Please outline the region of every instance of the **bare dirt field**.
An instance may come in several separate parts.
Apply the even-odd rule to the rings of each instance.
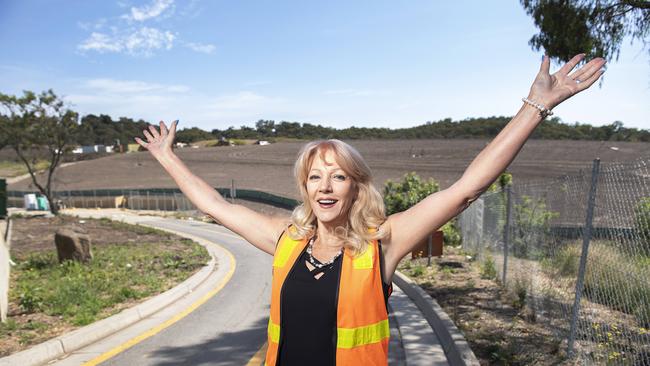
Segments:
[[[304,142],[284,142],[265,146],[251,145],[229,147],[187,148],[177,150],[177,154],[193,171],[212,185],[218,187],[230,187],[233,178],[237,188],[260,190],[297,199],[298,193],[294,186],[292,168],[299,150]],[[387,179],[400,179],[406,172],[415,171],[423,178],[434,177],[444,189],[458,179],[471,161],[489,141],[473,139],[460,140],[355,140],[347,141],[361,152],[373,171],[376,187],[381,188]],[[529,140],[509,169],[516,180],[525,181],[543,178],[554,178],[564,174],[576,174],[580,169],[589,170],[591,161],[598,156],[603,163],[618,161],[628,161],[650,156],[650,143],[621,142]],[[53,190],[63,190],[105,188],[170,188],[176,185],[147,151],[127,154],[120,154],[82,162],[60,169],[54,177]],[[8,190],[33,190],[29,178],[9,185]]]

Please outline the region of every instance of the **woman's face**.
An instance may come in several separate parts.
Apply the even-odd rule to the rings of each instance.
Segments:
[[[325,162],[321,159],[320,154],[316,154],[311,165],[307,178],[306,186],[312,209],[319,222],[337,226],[342,225],[347,221],[349,209],[356,198],[356,190],[355,185],[351,178],[340,167],[335,160],[336,156],[333,151],[329,150],[324,154]]]

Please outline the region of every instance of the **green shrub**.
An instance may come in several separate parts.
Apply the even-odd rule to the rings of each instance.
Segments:
[[[640,325],[646,327],[650,324],[650,304],[646,301],[650,296],[650,285],[647,280],[650,276],[650,269],[647,265],[646,257],[633,257],[626,255],[609,243],[595,241],[590,243],[584,282],[584,294],[589,300],[635,316]],[[576,278],[578,272],[582,243],[575,243],[566,246],[561,250],[544,266],[546,270],[553,269],[560,275],[567,277]]]
[[[457,226],[457,219],[455,218],[445,224],[441,229],[443,232],[443,243],[446,245],[456,246],[461,245],[462,242],[459,228]]]
[[[396,182],[387,179],[384,189],[384,201],[387,215],[404,211],[413,206],[429,195],[439,190],[439,185],[435,180],[430,177],[428,181],[422,181],[415,171],[404,175],[402,181]]]
[[[41,288],[38,287],[32,288],[27,287],[22,289],[19,296],[19,305],[24,312],[31,313],[39,311],[43,308],[43,300],[41,296],[40,297]]]
[[[643,197],[637,204],[634,209],[635,225],[638,232],[643,238],[646,242],[646,251],[650,253],[650,247],[648,247],[648,241],[650,241],[650,197]]]
[[[481,278],[485,279],[489,279],[493,280],[497,278],[497,274],[496,265],[494,260],[492,256],[488,254],[485,257],[481,264]]]
[[[513,216],[514,226],[512,238],[512,254],[517,257],[532,258],[542,257],[550,250],[549,245],[551,245],[549,240],[550,234],[550,221],[554,218],[558,217],[559,213],[548,210],[544,198],[534,198],[529,196],[523,195],[520,203],[513,206]]]
[[[527,281],[519,276],[516,276],[514,280],[512,288],[512,292],[514,296],[514,299],[512,304],[514,308],[519,310],[525,307],[528,288],[528,284]]]
[[[405,175],[400,182],[394,182],[387,179],[384,189],[384,202],[387,215],[404,211],[415,205],[429,195],[439,191],[439,185],[434,179],[430,178],[424,182],[414,171]],[[442,226],[441,230],[443,231],[444,243],[450,245],[460,245],[461,239],[459,230],[454,219]]]

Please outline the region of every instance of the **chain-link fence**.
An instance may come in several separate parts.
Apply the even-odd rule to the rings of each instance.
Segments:
[[[541,325],[572,355],[585,364],[615,364],[650,365],[650,183],[649,158],[633,162],[601,164],[597,161],[575,174],[544,181],[517,183],[517,177],[513,176],[514,184],[501,191],[486,193],[461,215],[460,222],[464,250],[476,255],[483,269],[491,268],[495,279],[505,288],[508,295],[529,319]]]

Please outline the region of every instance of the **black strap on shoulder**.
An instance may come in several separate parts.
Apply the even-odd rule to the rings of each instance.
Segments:
[[[382,287],[382,291],[384,295],[384,299],[387,307],[387,305],[389,296],[391,295],[392,291],[392,281],[390,284],[386,284],[383,277],[384,275],[384,266],[385,268],[383,251],[381,245],[381,241],[379,238],[378,242],[378,246],[380,266],[380,270]]]

